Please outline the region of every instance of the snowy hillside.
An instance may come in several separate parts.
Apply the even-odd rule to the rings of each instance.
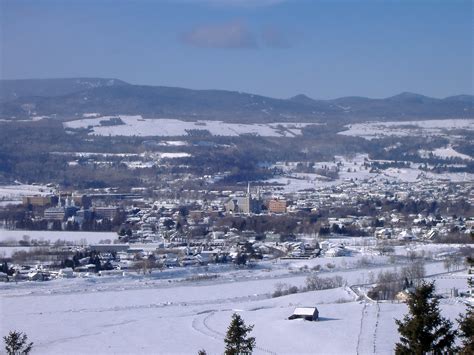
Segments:
[[[303,266],[325,265],[329,259],[319,258],[310,260],[263,263],[258,269],[223,269],[216,280],[196,282],[187,277],[185,269],[168,270],[163,274],[158,271],[146,277],[130,274],[125,277],[96,277],[56,280],[45,283],[0,284],[0,310],[3,319],[0,330],[3,335],[10,329],[19,329],[26,332],[35,343],[34,354],[86,353],[92,349],[98,353],[192,354],[203,348],[210,354],[222,354],[224,347],[223,338],[233,312],[239,312],[247,324],[256,324],[253,333],[257,340],[256,354],[391,354],[398,337],[394,320],[406,314],[407,308],[404,303],[357,301],[354,292],[347,286],[329,290],[306,292],[275,298],[270,297],[278,282],[301,286],[308,273]],[[363,269],[351,269],[353,258],[337,258],[335,272],[322,272],[322,276],[340,275],[350,284],[360,283],[372,273],[385,269],[393,269],[398,265],[382,264]],[[297,306],[315,306],[319,308],[320,321],[287,320]],[[442,313],[453,319],[464,310],[464,305],[457,299],[442,300]],[[443,275],[438,281],[440,292],[445,287],[464,287],[466,279]],[[445,271],[441,262],[427,263],[427,274],[435,274]]]

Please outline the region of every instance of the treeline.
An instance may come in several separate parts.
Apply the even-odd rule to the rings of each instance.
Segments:
[[[403,268],[399,271],[397,270],[391,271],[389,270],[380,272],[375,280],[370,280],[377,285],[368,292],[368,296],[373,299],[380,300],[393,300],[400,291],[417,287],[422,282],[426,272],[423,260],[416,260],[409,265]]]

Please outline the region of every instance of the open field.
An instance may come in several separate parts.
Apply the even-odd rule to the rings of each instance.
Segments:
[[[175,119],[158,118],[154,119],[145,119],[140,116],[125,116],[119,115],[120,119],[125,123],[121,125],[103,126],[99,122],[111,117],[89,118],[72,121],[64,123],[64,128],[83,128],[92,127],[92,134],[104,136],[184,136],[188,135],[187,130],[208,130],[212,136],[238,136],[244,134],[254,134],[262,136],[277,137],[294,136],[301,135],[301,128],[309,123],[280,123],[258,124],[246,124],[228,123],[220,121],[200,121],[192,122]]]
[[[0,311],[5,321],[0,324],[0,333],[4,334],[11,328],[24,330],[35,343],[35,354],[84,353],[84,342],[97,353],[128,353],[191,354],[205,348],[209,354],[221,354],[224,348],[223,338],[232,313],[237,311],[248,324],[256,324],[253,333],[257,340],[256,354],[308,354],[312,353],[337,354],[391,354],[398,337],[394,320],[403,316],[408,308],[402,303],[357,301],[354,293],[347,286],[329,290],[306,292],[275,298],[270,297],[278,282],[302,286],[308,273],[300,270],[305,265],[311,267],[333,261],[339,264],[352,258],[319,258],[310,260],[271,262],[261,263],[257,269],[211,268],[207,272],[217,272],[218,278],[211,281],[190,281],[187,268],[168,269],[163,274],[157,271],[146,277],[133,274],[123,277],[93,277],[57,280],[43,283],[28,282],[19,284],[0,284]],[[334,272],[322,272],[321,276],[341,275],[349,285],[362,282],[361,275],[395,268],[400,265],[386,264],[364,269],[344,269],[338,266]],[[286,320],[296,306],[317,306],[320,313],[320,322]],[[454,320],[465,307],[459,298],[442,300],[441,307],[444,315]],[[455,275],[444,275],[437,281],[442,290],[452,287],[465,288],[466,280]],[[427,263],[427,274],[443,272],[442,262]]]
[[[367,139],[374,139],[386,136],[396,136],[400,137],[409,136],[441,136],[445,135],[445,130],[455,130],[457,129],[474,130],[474,119],[446,119],[442,120],[424,120],[414,121],[392,122],[371,122],[351,124],[346,126],[348,130],[340,132],[340,134],[361,137]]]
[[[18,230],[10,230],[0,229],[0,242],[10,242],[14,243],[26,238],[29,240],[35,239],[39,241],[49,241],[53,243],[58,240],[64,240],[68,242],[72,242],[90,244],[98,243],[102,240],[113,240],[117,239],[117,234],[113,232],[89,232],[79,231],[75,232],[65,231],[40,231]]]

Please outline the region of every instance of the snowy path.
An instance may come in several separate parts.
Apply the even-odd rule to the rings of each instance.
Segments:
[[[357,354],[377,354],[376,347],[376,340],[380,309],[378,303],[364,303],[364,307],[362,309],[361,321],[360,326],[360,331],[358,336],[357,347]]]

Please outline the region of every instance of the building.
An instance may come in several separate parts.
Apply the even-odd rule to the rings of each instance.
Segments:
[[[23,196],[22,201],[23,205],[26,206],[30,205],[37,206],[46,206],[51,204],[51,196],[45,196],[37,195],[35,196]]]
[[[105,218],[110,220],[111,221],[116,217],[118,213],[118,209],[117,207],[105,206],[103,207],[94,207],[94,211],[97,217],[101,218]]]
[[[272,213],[286,213],[286,200],[282,199],[273,199],[268,202],[268,211]]]
[[[261,213],[261,200],[259,195],[255,198],[252,197],[250,191],[250,185],[248,185],[247,192],[244,196],[234,196],[229,198],[225,203],[225,208],[228,213],[239,213],[244,214],[257,213]]]
[[[90,250],[93,251],[102,253],[109,252],[109,253],[114,252],[125,252],[129,250],[130,246],[127,244],[94,244],[90,245]]]
[[[249,214],[250,212],[250,197],[246,196],[242,197],[231,197],[225,204],[225,208],[227,212],[234,213],[238,213]]]
[[[44,218],[47,220],[53,221],[54,220],[63,221],[65,217],[65,209],[62,207],[53,207],[45,209],[44,214]]]
[[[272,242],[273,243],[277,243],[281,241],[281,235],[278,233],[271,232],[267,232],[265,236],[265,241],[268,243]]]
[[[298,319],[302,319],[310,321],[317,321],[319,318],[319,312],[317,308],[315,307],[296,307],[292,315],[288,318],[289,320]]]
[[[85,195],[74,195],[73,193],[72,198],[73,200],[75,205],[77,206],[81,206],[85,209],[91,208],[92,200],[89,196]]]

